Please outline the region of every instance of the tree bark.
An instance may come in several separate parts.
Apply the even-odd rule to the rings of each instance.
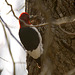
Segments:
[[[28,10],[29,14],[34,16],[37,15],[36,19],[32,19],[35,21],[33,22],[38,22],[35,24],[39,23],[38,24],[46,22],[48,23],[48,25],[40,27],[38,27],[38,29],[41,33],[43,38],[44,52],[41,58],[41,66],[40,70],[37,66],[36,62],[29,56],[28,57],[28,61],[27,59],[28,65],[28,67],[29,75],[73,75],[73,71],[72,73],[68,72],[75,68],[75,20],[74,22],[75,18],[74,16],[74,20],[70,22],[70,21],[67,20],[71,18],[70,17],[74,15],[75,17],[75,0],[27,0],[28,2]],[[59,22],[60,25],[54,24],[52,23],[59,19],[61,20],[59,21],[58,22],[62,21],[61,25]],[[66,21],[64,23],[64,19],[60,19],[65,17],[66,17],[67,17]],[[70,35],[69,33],[73,33],[73,35]],[[40,19],[40,23],[39,21]],[[68,33],[66,33],[67,31]],[[60,27],[61,26],[61,29]]]

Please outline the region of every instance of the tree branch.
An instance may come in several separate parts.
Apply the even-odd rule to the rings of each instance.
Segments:
[[[59,28],[65,33],[69,35],[75,35],[75,33],[68,32],[66,31],[59,25]]]
[[[2,24],[4,30],[6,41],[7,41],[8,49],[12,59],[14,69],[13,67],[13,75],[17,75],[15,73],[15,63],[11,50],[9,41],[7,35],[4,25]]]
[[[5,59],[1,57],[0,58],[0,59],[5,60],[3,61],[10,62]]]
[[[74,22],[75,20],[75,15],[71,15],[71,16],[60,18],[52,21],[52,24],[59,25],[67,23]]]
[[[8,4],[7,5],[11,7],[11,10],[15,18],[18,19],[18,18],[15,14],[15,13],[11,4],[9,4],[7,0],[4,1]]]
[[[33,25],[26,24],[23,20],[20,19],[16,16],[14,11],[12,5],[7,2],[7,0],[4,1],[7,3],[7,6],[8,4],[11,8],[11,10],[15,18],[19,20],[24,23],[24,25],[28,26],[29,27],[37,27],[47,25],[45,24]]]
[[[65,17],[58,19],[52,21],[52,24],[58,25],[61,30],[65,33],[69,35],[75,35],[75,33],[68,32],[63,29],[62,29],[60,25],[66,23],[74,22],[75,20],[75,15],[73,15],[71,16]],[[37,25],[29,25],[27,24],[22,20],[17,17],[14,12],[12,5],[7,2],[7,0],[4,1],[8,4],[6,5],[9,5],[11,8],[11,10],[15,18],[23,22],[26,26],[31,27],[38,27],[48,25],[48,23],[45,23]],[[40,8],[40,10],[44,13],[45,17],[48,17],[44,10],[43,10],[41,6],[39,6]],[[39,3],[41,2],[39,1],[41,0],[37,1],[39,2],[38,4],[39,5],[41,5]]]
[[[58,25],[61,30],[65,33],[69,35],[75,35],[75,33],[68,32],[64,30],[61,26],[61,24],[70,23],[71,22],[75,22],[75,15],[70,16],[66,17],[65,17],[58,19],[52,21],[52,24],[57,25]]]
[[[24,46],[22,45],[12,33],[10,29],[6,23],[4,21],[0,15],[0,18],[1,22],[4,26],[5,24],[5,26],[8,30],[11,35],[17,42],[21,47],[25,50]]]

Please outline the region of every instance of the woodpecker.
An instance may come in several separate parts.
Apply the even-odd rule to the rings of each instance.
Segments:
[[[19,29],[19,37],[20,37],[21,42],[27,51],[28,54],[29,54],[31,57],[33,57],[34,59],[38,59],[41,55],[43,53],[43,44],[42,44],[42,38],[40,33],[37,28],[34,27],[30,27],[30,26],[25,25],[25,23],[29,25],[32,25],[29,20],[30,18],[29,18],[29,14],[26,12],[21,13],[21,15],[19,16],[19,24],[20,24],[20,29]],[[21,20],[23,20],[21,21]],[[25,21],[23,22],[23,21]],[[26,22],[24,23],[24,22]]]

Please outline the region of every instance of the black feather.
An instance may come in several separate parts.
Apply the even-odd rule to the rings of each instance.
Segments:
[[[39,36],[37,32],[35,32],[37,31],[30,27],[23,27],[25,28],[20,28],[19,32],[19,36],[22,43],[26,49],[26,50],[31,51],[35,50],[38,46],[40,42]]]

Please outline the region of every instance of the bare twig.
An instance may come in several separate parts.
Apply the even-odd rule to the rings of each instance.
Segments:
[[[14,69],[13,67],[13,75],[17,75],[15,73],[15,63],[11,50],[9,41],[7,35],[5,28],[2,22],[1,22],[4,30],[5,36],[7,43],[9,51],[10,54],[12,59]]]
[[[61,27],[61,23],[62,24],[73,22],[75,21],[75,15],[70,16],[66,17],[65,17],[58,19],[52,21],[52,24],[57,25],[58,25],[61,30],[65,33],[69,35],[75,35],[75,33],[72,33],[65,30]]]
[[[69,35],[75,35],[75,33],[72,33],[65,30],[59,25],[59,28],[65,33]]]
[[[75,33],[68,32],[63,29],[62,29],[60,25],[66,23],[74,22],[75,20],[75,15],[73,15],[71,16],[65,17],[58,19],[52,21],[52,24],[59,25],[59,28],[65,33],[69,35],[75,35]],[[14,12],[12,5],[7,2],[7,0],[5,0],[8,6],[9,5],[11,8],[11,10],[15,18],[23,22],[26,26],[31,27],[38,27],[46,25],[48,25],[48,23],[41,24],[37,25],[29,25],[27,24],[22,20],[17,17]],[[40,0],[38,1],[37,2],[40,8],[40,12],[41,10],[44,14],[46,18],[48,18],[47,14],[45,12],[42,8],[39,3],[41,3],[41,1]]]
[[[46,24],[35,25],[31,25],[27,24],[22,20],[20,19],[16,16],[14,11],[12,5],[7,2],[7,0],[4,1],[7,3],[7,6],[8,4],[11,8],[11,10],[15,18],[19,20],[24,23],[24,25],[28,26],[29,27],[33,27],[44,26]]]
[[[0,58],[0,59],[5,60],[3,61],[10,62],[5,59],[1,57]]]
[[[32,25],[29,27],[36,27],[45,26],[49,24],[47,23],[41,23],[43,24],[36,25]]]
[[[11,52],[10,45],[9,41],[8,40],[7,34],[5,28],[5,27],[6,27],[10,33],[13,38],[19,43],[21,47],[25,50],[25,49],[22,45],[16,38],[12,33],[8,26],[7,25],[1,17],[0,15],[0,21],[3,27],[5,34],[8,46],[9,50],[13,63],[14,68],[13,69],[13,75],[17,75],[15,73],[15,64],[25,64],[27,62],[15,62],[13,56]],[[12,63],[10,62],[5,59],[1,57],[0,58],[1,59],[7,62]],[[4,24],[5,26],[4,28]]]
[[[20,40],[17,40],[17,39],[12,33],[10,29],[6,23],[4,21],[0,15],[0,17],[1,22],[4,26],[5,24],[5,26],[8,30],[11,35],[17,42],[21,47],[25,50],[24,46],[18,41]]]
[[[60,18],[52,21],[52,24],[59,25],[67,23],[74,22],[75,20],[75,15],[71,15],[71,16]]]
[[[52,24],[60,25],[64,23],[67,23],[75,21],[75,15],[73,15],[71,16],[65,17],[52,21]],[[11,10],[15,18],[22,21],[25,25],[29,26],[31,26],[27,24],[16,16],[14,11],[12,5],[7,2],[7,0],[4,1],[8,4],[6,5],[9,5],[11,8]],[[41,8],[39,8],[44,14],[48,19],[47,13],[45,13],[44,8],[43,10],[41,6],[38,6]],[[39,3],[41,3],[41,1],[40,0],[36,2],[39,4],[40,5]],[[34,26],[36,26],[35,24]],[[41,25],[42,27],[42,24]]]
[[[8,4],[6,5],[9,5],[11,8],[11,10],[15,18],[18,19],[18,18],[15,14],[13,8],[11,4],[9,4],[7,0],[4,1]]]
[[[15,62],[15,64],[26,64],[26,62]],[[4,60],[3,61],[11,63],[11,62],[1,57],[0,58],[0,59]]]

